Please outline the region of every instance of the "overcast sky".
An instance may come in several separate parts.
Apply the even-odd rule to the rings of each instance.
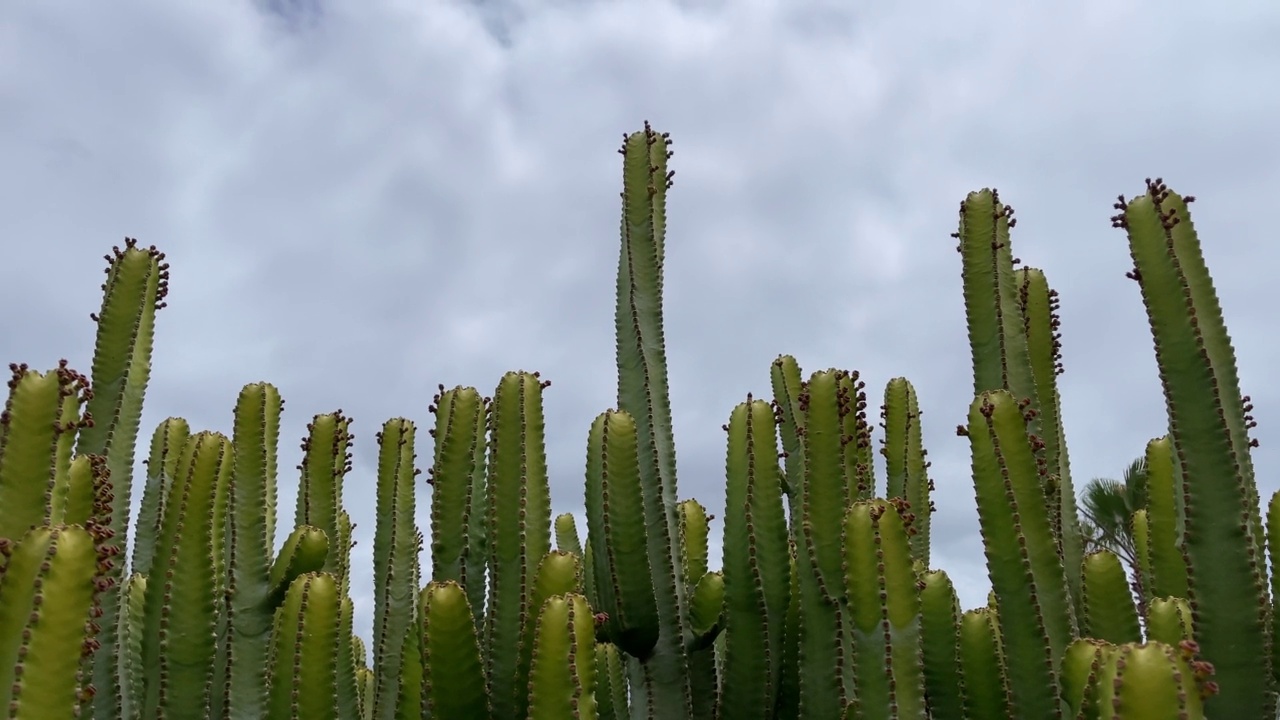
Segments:
[[[300,440],[312,415],[340,408],[355,418],[355,469],[346,482],[346,503],[359,525],[355,558],[359,631],[369,634],[375,433],[386,419],[405,415],[420,424],[419,466],[430,465],[429,402],[437,385],[475,385],[488,395],[506,369],[538,370],[555,384],[546,392],[547,446],[555,511],[581,510],[587,427],[615,398],[613,318],[623,135],[649,121],[675,138],[666,268],[666,326],[681,497],[696,497],[723,515],[724,421],[749,391],[768,397],[770,360],[793,353],[807,372],[835,365],[862,371],[876,408],[887,379],[903,374],[916,384],[937,488],[933,563],[951,572],[966,608],[983,604],[988,587],[964,439],[955,436],[972,394],[955,231],[958,204],[968,191],[993,186],[1017,209],[1014,254],[1043,269],[1061,294],[1066,374],[1060,379],[1074,480],[1116,475],[1166,428],[1151,342],[1124,235],[1107,221],[1116,195],[1141,193],[1144,177],[1162,175],[1174,189],[1199,196],[1193,210],[1259,424],[1255,461],[1264,502],[1277,487],[1280,342],[1275,335],[1280,257],[1274,217],[1280,185],[1280,5],[1264,0],[1209,4],[1126,0],[877,3],[750,0],[693,2],[288,0],[212,2],[6,2],[0,12],[0,359],[51,368],[61,356],[88,372],[103,253],[129,235],[165,250],[173,266],[169,307],[160,314],[139,454],[157,423],[171,414],[229,434],[235,396],[246,382],[273,381],[288,401],[281,436],[281,532],[291,524]],[[420,485],[418,523],[428,531],[429,494]]]

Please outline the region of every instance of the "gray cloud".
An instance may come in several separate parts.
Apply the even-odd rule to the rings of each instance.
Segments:
[[[983,603],[987,587],[964,442],[953,435],[972,393],[957,257],[952,250],[957,204],[969,190],[995,185],[1019,211],[1014,253],[1045,271],[1064,297],[1064,411],[1076,481],[1118,473],[1165,424],[1150,340],[1123,235],[1107,223],[1115,195],[1140,192],[1143,177],[1161,173],[1176,189],[1200,195],[1195,217],[1235,343],[1243,386],[1256,400],[1262,445],[1255,456],[1264,497],[1277,489],[1271,438],[1280,393],[1265,373],[1280,361],[1272,330],[1280,292],[1265,272],[1280,262],[1266,215],[1280,180],[1280,99],[1269,89],[1280,70],[1280,11],[1264,1],[1233,3],[1229,11],[1128,0],[1052,7],[1003,0],[978,13],[945,3],[857,7],[827,2],[258,2],[182,6],[127,0],[110,7],[22,4],[6,8],[0,67],[0,214],[0,357],[49,367],[62,355],[87,371],[101,254],[126,234],[163,247],[174,265],[170,307],[162,313],[143,433],[171,414],[226,433],[239,387],[265,378],[287,397],[280,467],[292,468],[309,417],[341,407],[356,419],[356,467],[346,487],[363,559],[372,548],[374,433],[387,417],[410,416],[425,430],[435,384],[472,384],[489,393],[506,369],[538,369],[549,379],[547,448],[557,511],[579,509],[586,428],[614,399],[612,316],[620,176],[617,142],[647,118],[676,137],[667,262],[667,334],[682,491],[722,514],[723,422],[749,391],[767,395],[769,361],[792,352],[807,371],[835,365],[861,369],[875,403],[887,379],[904,374],[917,385],[939,490],[935,561],[954,575],[966,607]],[[369,632],[371,579],[359,577],[361,633]],[[282,471],[282,505],[290,508],[297,475]],[[429,494],[421,493],[418,522],[427,529]]]

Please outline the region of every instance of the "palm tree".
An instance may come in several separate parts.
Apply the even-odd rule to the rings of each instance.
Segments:
[[[1081,526],[1086,552],[1102,549],[1113,551],[1129,568],[1135,591],[1142,597],[1137,549],[1131,523],[1134,512],[1148,507],[1147,472],[1145,458],[1137,458],[1125,469],[1122,480],[1107,478],[1095,478],[1088,482],[1083,489],[1080,507],[1082,517]]]

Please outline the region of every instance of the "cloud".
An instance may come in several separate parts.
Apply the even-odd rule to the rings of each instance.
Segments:
[[[1280,70],[1280,11],[1260,0],[1215,9],[1126,0],[1051,7],[1005,0],[978,11],[948,3],[854,7],[834,2],[486,2],[306,0],[195,4],[123,0],[107,8],[90,3],[13,5],[0,27],[0,208],[5,253],[0,272],[0,357],[49,367],[62,355],[87,370],[100,254],[127,234],[165,249],[174,267],[170,307],[161,314],[143,433],[171,414],[226,433],[239,387],[265,378],[287,397],[280,467],[292,468],[309,417],[341,407],[356,419],[356,459],[346,499],[358,523],[357,568],[372,549],[375,431],[387,417],[405,416],[428,428],[427,405],[437,383],[475,385],[488,394],[506,369],[540,370],[547,379],[548,453],[556,512],[581,509],[585,435],[592,417],[615,402],[612,322],[620,176],[616,144],[646,118],[674,136],[676,182],[669,204],[666,323],[681,489],[723,515],[723,422],[747,393],[768,394],[768,363],[781,352],[796,354],[806,371],[835,365],[861,369],[874,402],[889,378],[905,374],[918,388],[938,491],[935,562],[953,573],[966,608],[985,602],[986,581],[964,442],[953,435],[972,393],[957,257],[952,250],[957,204],[969,190],[995,185],[1019,211],[1014,253],[1045,270],[1064,298],[1064,412],[1076,482],[1120,472],[1165,425],[1149,335],[1122,234],[1107,223],[1116,193],[1139,193],[1144,176],[1162,174],[1177,189],[1201,196],[1195,215],[1238,353],[1243,387],[1256,401],[1262,444],[1255,456],[1264,497],[1277,489],[1270,438],[1280,392],[1266,373],[1280,361],[1270,309],[1280,300],[1265,271],[1280,264],[1267,211],[1280,180],[1280,99],[1265,90]],[[295,475],[282,471],[281,508],[291,506]],[[429,528],[426,492],[419,495],[419,525]],[[364,610],[372,580],[356,577]]]

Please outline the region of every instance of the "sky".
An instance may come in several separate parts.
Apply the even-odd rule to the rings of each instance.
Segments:
[[[1212,4],[1109,0],[1056,4],[1013,1],[860,3],[809,0],[655,1],[230,0],[226,2],[70,1],[0,5],[0,360],[51,369],[61,357],[89,371],[103,254],[128,235],[164,250],[172,266],[169,306],[160,313],[138,455],[166,416],[229,434],[236,395],[246,382],[272,381],[287,400],[280,444],[281,537],[291,524],[301,440],[311,416],[340,408],[355,419],[354,471],[346,479],[345,502],[358,525],[353,560],[358,632],[370,634],[376,432],[386,419],[404,416],[419,424],[418,466],[430,466],[429,404],[437,386],[473,385],[489,395],[505,370],[539,370],[546,379],[547,450],[554,512],[582,512],[586,433],[594,416],[616,403],[613,320],[621,183],[620,140],[648,120],[675,140],[668,210],[665,317],[680,496],[697,498],[723,518],[725,439],[721,426],[748,392],[769,397],[769,363],[782,352],[795,355],[806,373],[833,366],[860,370],[876,408],[889,378],[907,376],[919,394],[935,492],[933,564],[949,571],[966,609],[986,603],[987,582],[965,440],[954,435],[973,395],[956,243],[957,205],[969,191],[994,186],[1017,211],[1013,254],[1044,271],[1061,296],[1065,373],[1059,380],[1074,482],[1116,476],[1167,428],[1151,339],[1123,232],[1109,226],[1115,196],[1139,194],[1150,176],[1200,200],[1191,207],[1237,353],[1242,389],[1255,400],[1256,473],[1264,502],[1278,489],[1280,385],[1268,371],[1280,365],[1274,310],[1280,303],[1273,210],[1280,187],[1280,5],[1259,0]],[[429,488],[419,484],[418,525],[429,531]]]

